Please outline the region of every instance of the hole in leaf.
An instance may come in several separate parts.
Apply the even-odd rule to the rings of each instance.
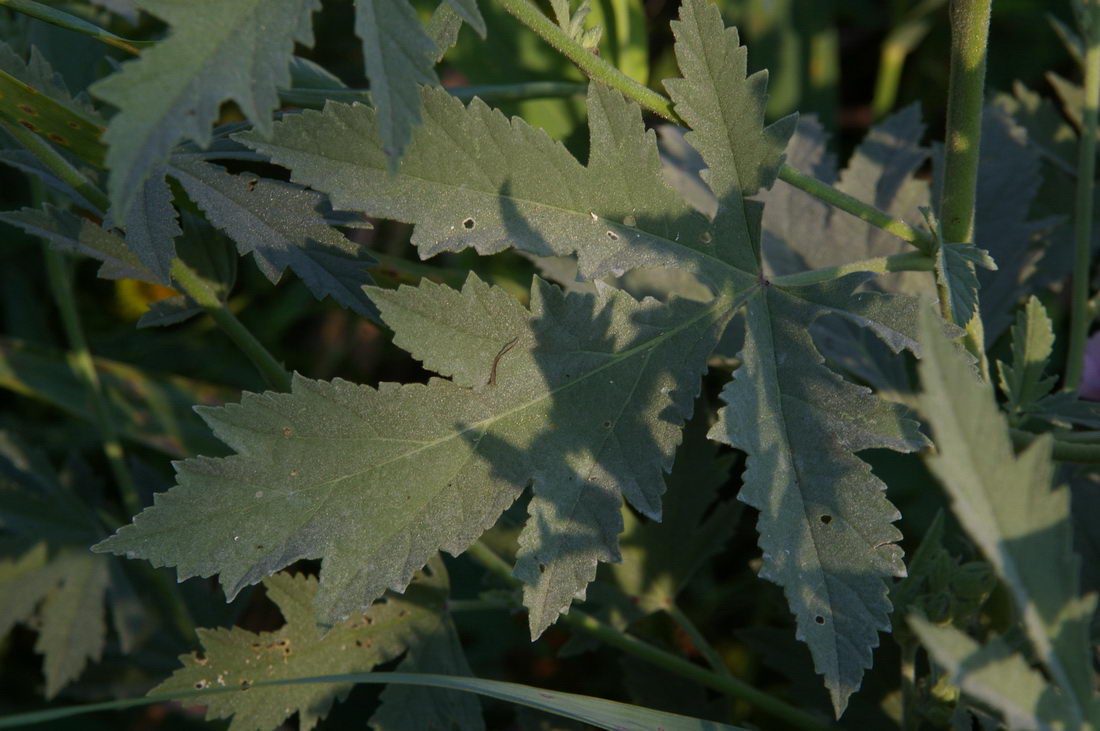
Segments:
[[[609,230],[606,233],[609,239],[613,240],[614,241],[619,239],[619,238],[618,234],[613,231]]]
[[[605,421],[603,424],[604,428],[610,428],[611,426],[611,422],[609,421]]]
[[[463,227],[467,230],[471,230],[475,228],[476,223],[473,218],[466,218],[462,223]]]
[[[832,520],[832,516],[828,514],[822,514],[820,518],[821,523],[826,525],[830,524]]]
[[[819,615],[815,617],[815,622],[820,625],[823,625],[825,622],[825,617]]]

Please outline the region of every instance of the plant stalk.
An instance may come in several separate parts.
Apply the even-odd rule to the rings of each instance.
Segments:
[[[597,638],[603,642],[670,672],[734,698],[746,701],[760,710],[797,728],[816,731],[836,730],[836,726],[768,694],[730,675],[724,675],[697,665],[686,659],[656,647],[609,625],[573,607],[560,619],[573,628]],[[510,586],[519,587],[523,584],[512,575],[512,568],[484,542],[476,541],[465,551],[475,560]]]
[[[951,53],[944,161],[945,172],[940,211],[944,242],[973,242],[981,131],[991,0],[951,0],[949,4],[951,27]],[[980,311],[967,323],[964,344],[977,359],[984,379],[989,382],[990,375]],[[950,304],[940,297],[941,308]]]
[[[44,247],[45,259],[51,290],[59,311],[70,350],[70,364],[76,376],[84,385],[91,402],[95,423],[99,433],[103,451],[117,486],[122,503],[129,515],[136,515],[142,508],[138,492],[126,464],[125,453],[119,438],[119,433],[111,414],[82,326],[72,286],[71,276],[64,256],[46,243]]]
[[[195,272],[178,258],[173,261],[171,272],[174,281],[179,288],[205,310],[255,365],[270,387],[285,391],[290,391],[291,376],[274,357],[217,297]],[[44,140],[19,126],[0,118],[0,127],[11,134],[62,180],[79,192],[88,202],[100,210],[92,212],[101,216],[110,208],[110,202],[106,195]]]
[[[171,274],[173,281],[185,294],[206,311],[255,366],[269,386],[276,390],[287,392],[291,390],[291,375],[240,321],[197,274],[181,259],[175,258],[171,266]]]
[[[575,41],[528,0],[499,0],[501,6],[523,24],[572,61],[591,79],[616,89],[646,109],[672,122],[682,123],[673,109],[671,100],[634,80],[601,57],[592,53]],[[778,178],[912,244],[922,251],[931,251],[933,241],[929,235],[800,171],[785,163],[779,169]]]
[[[1080,385],[1084,370],[1084,358],[1090,326],[1093,320],[1089,309],[1090,255],[1092,230],[1096,143],[1100,97],[1100,0],[1089,0],[1086,5],[1082,22],[1086,27],[1084,98],[1081,135],[1078,148],[1075,218],[1074,266],[1072,284],[1071,324],[1064,387],[1068,390],[1076,390]]]
[[[670,600],[665,610],[669,616],[685,633],[691,641],[693,645],[707,662],[713,670],[724,676],[733,676],[728,666],[718,651],[712,646],[694,623],[680,608],[674,601]]]
[[[906,271],[932,271],[934,263],[930,257],[920,252],[906,252],[898,254],[861,260],[845,264],[821,268],[772,278],[771,283],[780,286],[804,286],[834,280],[856,272],[867,272],[878,274]]]

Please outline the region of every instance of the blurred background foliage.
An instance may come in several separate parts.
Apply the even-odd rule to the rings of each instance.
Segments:
[[[833,152],[843,160],[876,119],[914,102],[921,104],[931,140],[943,137],[949,42],[945,0],[717,0],[728,23],[737,25],[750,50],[749,67],[770,69],[770,118],[796,112],[815,115],[829,133]],[[76,269],[79,304],[92,350],[117,377],[106,386],[128,429],[124,437],[140,483],[149,494],[172,484],[171,457],[224,453],[188,406],[234,399],[240,390],[263,390],[263,383],[246,359],[205,317],[171,328],[134,329],[148,303],[173,293],[142,285],[97,279],[93,262],[81,262]],[[55,465],[82,454],[96,474],[107,475],[79,388],[65,378],[64,337],[49,293],[40,242],[4,227],[0,249],[0,426],[49,454]],[[745,510],[725,552],[693,581],[683,604],[737,675],[810,707],[829,705],[805,648],[793,637],[780,589],[756,578],[754,517]],[[247,257],[242,262],[230,306],[258,338],[294,369],[315,378],[341,377],[364,383],[423,380],[427,374],[377,326],[328,301],[318,302],[292,274],[274,288]],[[457,616],[472,668],[478,675],[625,700],[620,679],[649,705],[705,716],[708,703],[719,708],[726,702],[674,678],[661,679],[605,648],[581,656],[558,653],[570,636],[556,627],[535,645],[527,640],[525,618],[478,612]],[[439,68],[445,85],[460,86],[535,80],[584,80],[573,66],[489,0],[480,4],[489,28],[490,47],[466,26]],[[1047,16],[1051,13],[1070,23],[1068,3],[997,0],[993,8],[988,84],[990,91],[1008,91],[1015,80],[1050,97],[1049,71],[1076,80],[1076,67]],[[669,22],[677,12],[676,0],[593,0],[584,27],[602,26],[597,52],[654,89],[676,73]],[[455,285],[469,268],[524,297],[534,265],[512,252],[484,259],[470,253],[440,257],[422,266],[408,244],[409,227],[382,221],[375,229],[354,232],[361,243],[388,257],[371,274],[386,287],[427,274]],[[36,45],[74,91],[83,90],[124,58],[97,42],[0,9],[0,37],[21,52]],[[111,655],[65,692],[69,701],[138,694],[169,673],[188,644],[167,632],[140,657]],[[316,45],[299,51],[355,87],[365,87],[360,39],[354,36],[351,0],[327,0],[315,19]],[[869,456],[905,517],[901,525],[907,536],[920,536],[943,503],[918,458],[891,454]],[[215,583],[192,580],[183,586],[195,617],[204,627],[236,621],[254,630],[279,626],[278,613],[257,592],[246,592],[227,608]],[[17,628],[0,647],[3,706],[12,711],[41,705],[40,657],[33,652],[34,632]],[[874,662],[883,672],[870,674],[844,720],[850,728],[883,728],[897,699],[897,647],[884,641]],[[583,101],[579,98],[523,100],[501,105],[562,140],[583,159],[587,147]],[[132,38],[154,38],[164,30],[125,0],[51,3]],[[691,656],[691,641],[662,614],[645,619],[638,633]],[[0,166],[0,209],[19,208],[37,194],[19,171]],[[487,702],[490,728],[560,728],[543,717]],[[361,721],[378,691],[360,687],[324,724],[332,729]],[[191,727],[198,719],[153,709],[129,712],[126,724],[137,729]],[[462,560],[448,560],[453,585],[473,597],[480,589],[482,570]],[[514,506],[490,541],[507,547],[526,512],[523,504]],[[83,717],[57,728],[120,728],[122,716]],[[736,494],[738,465],[724,494]],[[427,19],[434,5],[424,0],[417,5]],[[235,111],[228,106],[223,121],[233,121]],[[716,393],[719,377],[704,392]]]

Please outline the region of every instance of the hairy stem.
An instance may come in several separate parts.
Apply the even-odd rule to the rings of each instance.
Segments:
[[[734,677],[706,669],[672,653],[662,650],[605,623],[573,607],[568,613],[561,616],[561,620],[574,629],[593,636],[605,643],[675,674],[734,698],[748,702],[774,718],[784,720],[793,727],[809,730],[836,729],[834,725],[768,694]],[[512,569],[505,561],[483,542],[477,541],[467,549],[467,554],[510,586],[518,587],[523,584],[512,575]]]
[[[632,79],[600,56],[593,54],[571,38],[557,25],[548,18],[529,0],[498,0],[503,8],[573,62],[592,79],[616,89],[646,109],[668,120],[680,123],[669,99]],[[784,163],[779,170],[780,179],[912,244],[922,251],[930,250],[932,243],[929,235],[794,168]]]
[[[618,90],[644,107],[671,121],[678,121],[670,100],[628,76],[606,60],[594,54],[573,39],[529,0],[499,0],[500,5],[524,25],[532,30],[562,54],[571,60],[592,79]]]
[[[771,283],[782,286],[801,286],[834,280],[855,272],[868,272],[878,274],[906,271],[932,271],[934,264],[933,260],[928,256],[919,252],[906,252],[899,254],[879,257],[787,275],[774,277]]]
[[[291,388],[291,377],[289,373],[216,295],[195,271],[177,257],[172,263],[171,274],[173,281],[185,294],[206,311],[254,365],[271,388],[281,391],[288,392]]]
[[[148,42],[125,39],[76,16],[31,0],[0,0],[0,7],[5,7],[33,18],[95,39],[110,46],[136,55],[140,53],[140,46],[152,44]]]
[[[778,178],[844,211],[913,245],[923,253],[930,253],[933,247],[933,240],[930,234],[918,229],[819,180],[784,163],[779,172]]]
[[[991,0],[950,0],[949,7],[951,26],[951,56],[944,160],[945,174],[940,210],[944,242],[973,242],[976,193],[977,186]],[[966,326],[965,346],[978,359],[981,371],[986,381],[990,378],[988,362],[985,352],[983,328],[979,310]],[[941,296],[941,307],[949,306]]]
[[[1090,254],[1095,168],[1096,140],[1100,102],[1100,0],[1090,0],[1086,6],[1082,20],[1086,33],[1084,97],[1081,134],[1078,151],[1075,216],[1075,241],[1070,335],[1064,387],[1073,391],[1079,387],[1084,369],[1084,357],[1090,325],[1093,319],[1089,309]]]

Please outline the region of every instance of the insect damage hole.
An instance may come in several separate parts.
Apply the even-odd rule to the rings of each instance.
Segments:
[[[607,230],[606,234],[609,239],[613,241],[617,241],[619,239],[619,235],[611,230]]]
[[[814,621],[818,624],[820,625],[824,625],[825,623],[825,619],[823,616],[819,615],[817,616],[816,616]]]
[[[471,217],[464,219],[462,223],[463,228],[467,230],[471,230],[475,228],[476,224],[475,220]]]
[[[832,522],[832,516],[828,514],[824,514],[819,517],[819,519],[822,524],[827,525]]]

